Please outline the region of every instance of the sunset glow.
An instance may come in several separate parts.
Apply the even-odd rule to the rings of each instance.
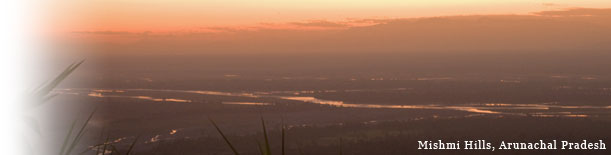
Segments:
[[[192,31],[208,27],[240,27],[267,24],[279,24],[291,22],[318,21],[338,21],[347,22],[362,19],[384,19],[441,16],[485,14],[526,14],[539,11],[572,8],[600,8],[611,7],[611,1],[603,0],[576,1],[566,0],[544,0],[540,1],[522,0],[499,1],[493,0],[470,0],[464,1],[442,0],[427,1],[409,0],[390,0],[382,1],[360,0],[340,0],[336,1],[316,0],[299,0],[295,1],[275,0],[254,1],[248,0],[228,0],[222,1],[200,0],[86,0],[67,0],[53,3],[46,6],[48,11],[46,18],[53,29],[66,32],[75,31],[118,31],[141,32],[149,31],[158,32]]]

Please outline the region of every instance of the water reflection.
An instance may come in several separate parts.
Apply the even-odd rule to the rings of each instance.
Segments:
[[[151,138],[147,141],[144,142],[146,143],[154,143],[159,141],[160,139],[160,135],[155,135],[155,136]]]
[[[235,105],[272,105],[271,103],[267,103],[255,102],[222,102],[222,104]]]
[[[124,89],[120,90],[106,89],[90,89],[87,95],[91,97],[114,97],[129,98],[159,102],[192,102],[191,100],[174,98],[157,98],[150,96],[130,96],[121,94],[130,91],[149,91],[162,92],[185,93],[208,95],[237,97],[260,98],[272,98],[291,101],[296,101],[315,104],[347,108],[393,109],[418,109],[441,110],[454,110],[480,114],[502,114],[526,116],[539,117],[591,117],[592,115],[586,114],[586,109],[611,109],[611,106],[575,105],[560,105],[556,102],[533,104],[488,103],[470,103],[454,105],[441,104],[405,105],[379,104],[364,104],[348,103],[338,100],[328,100],[306,95],[320,93],[351,92],[374,91],[401,91],[410,90],[407,88],[397,88],[393,89],[361,89],[339,90],[307,90],[285,91],[271,91],[243,92],[229,92],[198,90],[176,90],[154,89]],[[273,105],[275,104],[260,102],[230,102],[226,101],[221,104],[244,105]],[[59,92],[66,94],[79,94],[72,91],[78,89],[64,89]],[[562,112],[551,112],[549,111],[564,111]]]
[[[94,92],[105,93],[110,93],[114,92],[117,93],[121,93],[125,92],[125,90],[115,89],[95,89],[91,90]]]
[[[150,96],[136,96],[118,95],[102,95],[104,94],[97,92],[93,91],[89,93],[88,96],[93,97],[101,98],[105,97],[122,98],[130,98],[144,100],[159,102],[180,102],[184,103],[193,102],[190,100],[183,99],[169,98],[154,98]]]
[[[312,97],[279,97],[280,99],[299,101],[318,104],[325,105],[329,105],[338,107],[355,108],[373,108],[384,109],[382,108],[391,109],[431,109],[444,110],[442,109],[449,110],[455,110],[471,112],[478,113],[493,114],[497,114],[501,112],[490,111],[490,110],[479,109],[475,107],[461,106],[454,106],[432,105],[394,105],[372,104],[355,104],[345,103],[342,101],[323,100]]]
[[[127,137],[122,137],[117,139],[116,139],[111,142],[116,143],[118,143],[122,141],[123,140],[127,139]]]
[[[217,91],[197,90],[179,90],[159,89],[127,89],[125,90],[132,91],[148,91],[165,92],[184,93],[190,93],[206,95],[228,96],[241,97],[251,97],[255,98],[260,96],[250,93],[239,93],[223,92]]]

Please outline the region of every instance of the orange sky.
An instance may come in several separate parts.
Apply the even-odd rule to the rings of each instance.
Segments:
[[[48,26],[55,31],[69,32],[78,31],[91,31],[168,32],[197,30],[206,27],[260,25],[265,22],[269,25],[283,25],[279,23],[311,21],[346,21],[358,19],[380,19],[460,15],[485,14],[525,14],[537,11],[579,7],[590,8],[611,8],[611,1],[607,0],[509,0],[501,2],[497,0],[429,0],[425,1],[413,0],[340,0],[333,1],[325,0],[224,0],[220,1],[214,0],[72,0],[50,1],[44,5],[45,14],[43,18]]]

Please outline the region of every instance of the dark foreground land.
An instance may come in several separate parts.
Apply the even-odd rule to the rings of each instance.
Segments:
[[[361,154],[365,155],[376,154],[609,154],[609,150],[494,150],[418,150],[418,141],[433,141],[442,140],[448,142],[471,140],[485,140],[497,148],[501,141],[510,142],[536,142],[540,140],[549,141],[553,140],[579,142],[586,140],[592,142],[603,140],[609,147],[611,123],[606,117],[587,117],[583,118],[563,117],[540,117],[497,114],[482,114],[452,110],[394,109],[346,108],[305,103],[278,104],[265,106],[241,105],[229,105],[214,103],[169,103],[149,102],[118,98],[84,98],[89,102],[99,104],[98,112],[89,126],[87,146],[101,143],[108,136],[117,149],[124,152],[135,139],[136,135],[141,135],[135,146],[134,154],[234,154],[211,124],[207,118],[213,118],[241,154],[259,154],[258,143],[264,143],[261,121],[261,116],[265,121],[266,127],[273,154],[281,154],[281,127],[285,124],[285,154],[306,154],[310,155],[333,154]],[[87,150],[85,146],[81,146],[78,151]],[[87,153],[93,154],[93,149]]]
[[[50,118],[69,118],[53,125],[59,128],[66,128],[75,117],[84,119],[93,107],[99,107],[93,118],[88,124],[83,143],[74,150],[94,155],[94,145],[103,143],[106,139],[123,154],[137,138],[132,154],[146,155],[155,154],[198,154],[225,155],[234,154],[210,122],[209,117],[215,121],[240,154],[259,154],[258,143],[265,143],[261,119],[265,121],[272,154],[282,154],[282,126],[285,125],[285,153],[298,155],[353,154],[365,155],[378,154],[611,154],[608,150],[498,150],[500,142],[532,142],[557,140],[559,146],[561,141],[581,142],[585,140],[592,142],[602,141],[611,146],[611,107],[608,102],[611,97],[611,78],[607,76],[592,77],[588,76],[561,77],[551,76],[529,77],[502,77],[486,79],[472,79],[448,76],[361,78],[326,78],[310,77],[303,79],[292,77],[272,79],[244,79],[230,75],[219,79],[197,82],[186,80],[159,80],[154,78],[136,81],[115,82],[105,86],[80,87],[57,90],[64,95],[56,100]],[[497,150],[418,150],[418,141],[438,141],[448,142],[486,140]],[[53,134],[62,139],[67,129],[58,129]]]
[[[496,118],[486,117],[475,117],[471,118],[431,119],[408,121],[393,121],[370,124],[349,124],[320,127],[297,127],[289,129],[286,133],[287,154],[341,154],[391,154],[609,154],[609,150],[496,150],[492,152],[488,150],[417,150],[418,140],[441,140],[446,141],[485,140],[491,142],[493,146],[499,145],[501,141],[520,142],[537,142],[541,140],[549,141],[554,140],[565,140],[579,142],[583,140],[594,141],[602,140],[607,142],[610,136],[609,132],[611,128],[608,121],[601,121],[586,119],[505,117]],[[232,154],[220,137],[212,136],[194,139],[179,139],[161,142],[148,151],[142,151],[141,154],[176,154],[177,149],[181,154]],[[241,154],[258,154],[256,140],[262,141],[263,135],[259,132],[255,134],[230,136]],[[280,130],[276,128],[269,131],[270,139],[275,154],[280,154]]]

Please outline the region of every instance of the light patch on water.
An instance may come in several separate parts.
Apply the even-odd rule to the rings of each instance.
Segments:
[[[379,122],[375,120],[371,120],[373,121],[366,121],[362,123],[366,125],[371,124],[375,124]]]
[[[348,108],[363,108],[386,109],[421,109],[444,110],[454,110],[482,114],[505,114],[525,116],[529,115],[539,117],[589,117],[589,115],[563,113],[551,114],[531,114],[515,112],[503,112],[503,110],[537,110],[564,109],[611,109],[611,106],[569,105],[558,105],[558,102],[554,102],[535,104],[519,104],[497,103],[471,103],[460,105],[437,105],[433,104],[421,105],[399,105],[377,104],[358,104],[346,103],[342,101],[327,100],[309,96],[274,96],[274,94],[305,94],[338,92],[338,90],[309,90],[287,91],[274,91],[247,93],[241,92],[235,93],[214,91],[196,90],[165,90],[143,89],[124,89],[130,91],[156,91],[167,92],[190,93],[209,95],[244,97],[257,98],[262,97],[266,97],[317,104]],[[96,97],[125,97],[132,98],[155,101],[182,102],[191,102],[191,100],[177,99],[168,98],[164,99],[147,96],[127,96],[105,95],[100,92],[108,92],[107,89],[102,91],[91,91],[87,96]],[[270,103],[248,102],[224,102],[221,104],[252,105],[271,105]],[[350,90],[342,90],[346,92],[369,91],[383,91],[379,89],[375,90],[363,89],[354,89]],[[408,88],[397,88],[395,89],[382,89],[385,90],[404,91]]]
[[[257,95],[254,96],[259,95],[264,95],[283,94],[289,94],[296,95],[307,94],[324,93],[328,93],[347,92],[366,92],[371,91],[369,92],[386,91],[402,91],[409,90],[409,88],[392,88],[388,89],[355,89],[335,90],[331,89],[323,90],[295,90],[275,91],[257,91],[252,93]]]
[[[340,106],[344,105],[343,101],[338,101],[324,100],[318,99],[314,97],[308,97],[294,96],[290,97],[292,96],[286,97],[287,96],[283,97],[278,97],[282,99],[289,100],[300,101],[305,102],[319,104],[336,106]]]
[[[227,96],[242,97],[249,97],[256,98],[260,96],[250,93],[231,93],[227,92],[209,91],[183,91],[181,92],[191,93],[207,95]]]
[[[513,104],[499,103],[485,103],[481,104],[470,104],[472,105],[476,105],[491,106],[514,106]]]
[[[191,100],[178,99],[170,98],[155,98],[148,96],[128,96],[131,98],[146,100],[158,102],[182,102],[184,103],[191,102]]]
[[[153,101],[158,102],[181,102],[185,103],[192,102],[191,100],[180,99],[170,98],[155,98],[148,96],[132,96],[114,95],[103,95],[102,93],[96,92],[91,92],[87,95],[91,97],[96,97],[100,98],[105,97],[124,98],[131,98],[136,99]]]
[[[258,92],[254,92],[254,94],[265,95],[269,95],[273,94],[270,92],[264,92],[256,91]]]
[[[149,140],[144,143],[151,143],[158,142],[160,139],[160,135],[156,135]]]
[[[164,99],[164,101],[173,102],[184,102],[182,103],[193,102],[190,100],[178,99],[172,98],[168,98]]]
[[[126,92],[125,90],[117,89],[93,89],[92,92],[105,93],[122,93]]]
[[[112,148],[107,148],[105,151],[104,149],[102,153],[101,151],[99,155],[104,155],[113,153],[111,149]]]
[[[536,104],[516,104],[498,103],[472,103],[470,104],[466,104],[466,105],[479,107],[481,109],[499,109],[512,110],[510,109],[517,110],[550,110],[548,109],[552,106],[550,105]]]
[[[501,112],[492,111],[488,110],[480,109],[476,107],[446,107],[447,109],[451,109],[470,112],[476,113],[487,114],[500,114]]]
[[[271,103],[267,103],[253,102],[222,102],[222,104],[233,105],[272,105]]]
[[[177,133],[177,130],[176,129],[172,129],[169,133],[171,135],[173,135]]]
[[[92,92],[88,94],[88,96],[93,97],[106,97],[101,94],[103,93]]]
[[[588,115],[581,114],[577,114],[561,115],[545,114],[533,114],[535,115],[531,115],[529,116],[536,117],[544,117],[548,118],[555,117],[562,117],[579,118],[585,118],[590,116]]]
[[[575,106],[559,105],[551,105],[553,106],[548,106],[554,108],[573,109],[611,109],[611,106]]]
[[[226,96],[233,96],[232,93],[223,92],[209,91],[186,91],[186,92],[199,94],[210,95]]]
[[[548,110],[552,108],[567,109],[611,109],[611,106],[604,106],[576,105],[557,105],[557,103],[553,103],[531,104],[515,104],[495,103],[485,103],[483,104],[467,104],[469,105],[473,105],[477,106],[478,105],[490,107],[490,109],[517,109],[544,110]]]
[[[261,92],[256,92],[259,94],[292,94],[296,95],[303,94],[312,94],[316,93],[333,92],[337,92],[337,90],[317,90],[319,91],[311,90],[298,90],[294,91],[279,91]]]
[[[374,81],[384,81],[384,78],[380,78],[382,77],[378,78],[372,78],[369,80]]]
[[[455,110],[471,112],[477,113],[494,114],[498,114],[501,112],[497,112],[488,110],[479,109],[475,107],[448,106],[430,105],[393,105],[371,104],[353,104],[345,103],[342,101],[323,100],[312,97],[304,97],[299,96],[295,97],[280,97],[281,99],[299,101],[318,104],[325,105],[329,105],[338,107],[359,108],[368,108],[391,109],[442,109]]]
[[[482,114],[501,114],[520,115],[525,116],[525,113],[515,113],[501,112],[498,110],[548,110],[551,108],[576,109],[586,109],[603,108],[607,109],[611,108],[611,106],[568,106],[558,105],[536,104],[517,104],[495,103],[472,104],[460,105],[436,105],[432,104],[428,105],[394,105],[372,104],[355,104],[345,103],[341,101],[324,100],[313,97],[305,97],[301,96],[287,97],[279,97],[280,99],[299,101],[324,105],[329,105],[338,107],[355,108],[368,108],[391,109],[422,109],[445,110],[454,110],[463,111]],[[589,117],[586,115],[582,115],[564,114],[563,117]]]
[[[112,90],[106,89],[94,89],[91,91],[96,92],[101,92],[99,93],[104,92],[114,92]]]
[[[87,147],[91,150],[95,150],[94,151],[98,149],[99,149],[105,145],[111,144],[116,143],[118,143],[128,138],[129,137],[120,137],[122,138],[118,138],[114,140],[97,145],[92,145]],[[100,155],[102,154],[100,151]],[[110,149],[109,147],[107,150]],[[103,145],[101,144],[105,144]]]
[[[163,99],[159,99],[153,98],[149,96],[131,96],[131,98],[146,100],[155,101],[163,101]]]
[[[117,139],[116,139],[111,142],[116,143],[123,141],[121,140],[124,140],[128,138],[126,137],[122,137]]]
[[[166,92],[186,93],[192,93],[196,94],[209,95],[226,96],[243,97],[249,97],[254,98],[261,97],[252,93],[236,93],[224,92],[216,91],[196,90],[175,90],[159,89],[161,90],[153,89],[125,89],[123,90],[130,91],[147,91]],[[172,101],[175,101],[180,102],[185,100],[176,100],[172,99]],[[103,96],[106,97],[110,97],[108,96]]]

